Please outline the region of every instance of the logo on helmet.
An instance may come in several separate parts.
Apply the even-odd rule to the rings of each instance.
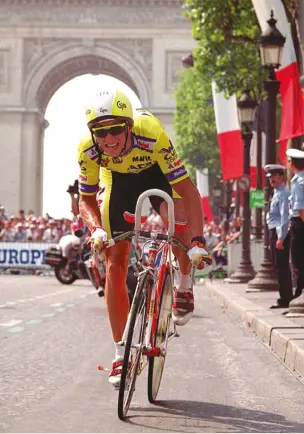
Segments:
[[[117,107],[122,110],[123,110],[128,107],[126,105],[124,102],[118,101],[117,102]]]
[[[86,116],[87,115],[91,114],[91,110],[89,108],[86,112]]]
[[[102,113],[104,113],[108,112],[108,110],[103,108],[101,108],[98,110]]]

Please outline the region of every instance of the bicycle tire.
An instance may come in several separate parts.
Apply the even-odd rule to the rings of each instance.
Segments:
[[[156,400],[161,382],[165,362],[168,339],[172,314],[172,307],[173,297],[171,277],[168,269],[166,270],[164,278],[159,307],[159,313],[157,323],[154,346],[158,346],[162,344],[165,352],[164,355],[159,355],[159,357],[152,357],[149,359],[148,380],[148,399],[150,403],[154,403]]]
[[[140,325],[140,334],[138,339],[142,344],[145,332],[147,315],[147,291],[145,287],[149,282],[150,276],[146,273],[138,283],[139,287],[136,291],[134,297],[129,329],[127,337],[120,384],[118,400],[118,415],[119,419],[124,420],[129,409],[135,387],[136,380],[139,366],[140,358],[142,350],[137,350],[134,365],[133,363],[131,375],[127,379],[130,369],[129,370],[130,360],[129,362],[131,347],[136,319],[139,313],[143,312]],[[126,396],[125,398],[126,386],[130,386]]]

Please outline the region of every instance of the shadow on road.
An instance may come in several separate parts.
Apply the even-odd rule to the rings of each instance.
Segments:
[[[169,401],[158,401],[157,405],[143,408],[135,407],[132,408],[132,415],[126,419],[128,423],[155,429],[162,431],[180,432],[183,427],[185,431],[197,428],[201,431],[218,432],[228,431],[237,432],[304,432],[304,424],[286,420],[284,416],[274,413],[266,412],[262,411],[205,402],[193,401],[167,400]],[[165,418],[169,418],[176,419],[176,430],[171,428],[165,427],[163,422]],[[151,425],[145,425],[140,423],[140,418],[148,416],[151,421]],[[154,420],[159,418],[159,421]]]

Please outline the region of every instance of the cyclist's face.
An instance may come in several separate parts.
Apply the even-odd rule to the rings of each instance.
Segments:
[[[120,155],[124,147],[126,139],[126,128],[132,128],[124,125],[126,124],[117,123],[117,121],[110,120],[102,123],[102,127],[108,127],[110,128],[105,128],[96,131],[96,135],[93,128],[93,133],[95,136],[98,145],[103,152],[110,156],[114,157]]]

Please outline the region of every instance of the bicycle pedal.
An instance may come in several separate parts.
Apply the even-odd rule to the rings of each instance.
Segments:
[[[100,364],[97,368],[97,370],[101,371],[110,372],[111,372],[111,369],[105,367],[101,365]]]

